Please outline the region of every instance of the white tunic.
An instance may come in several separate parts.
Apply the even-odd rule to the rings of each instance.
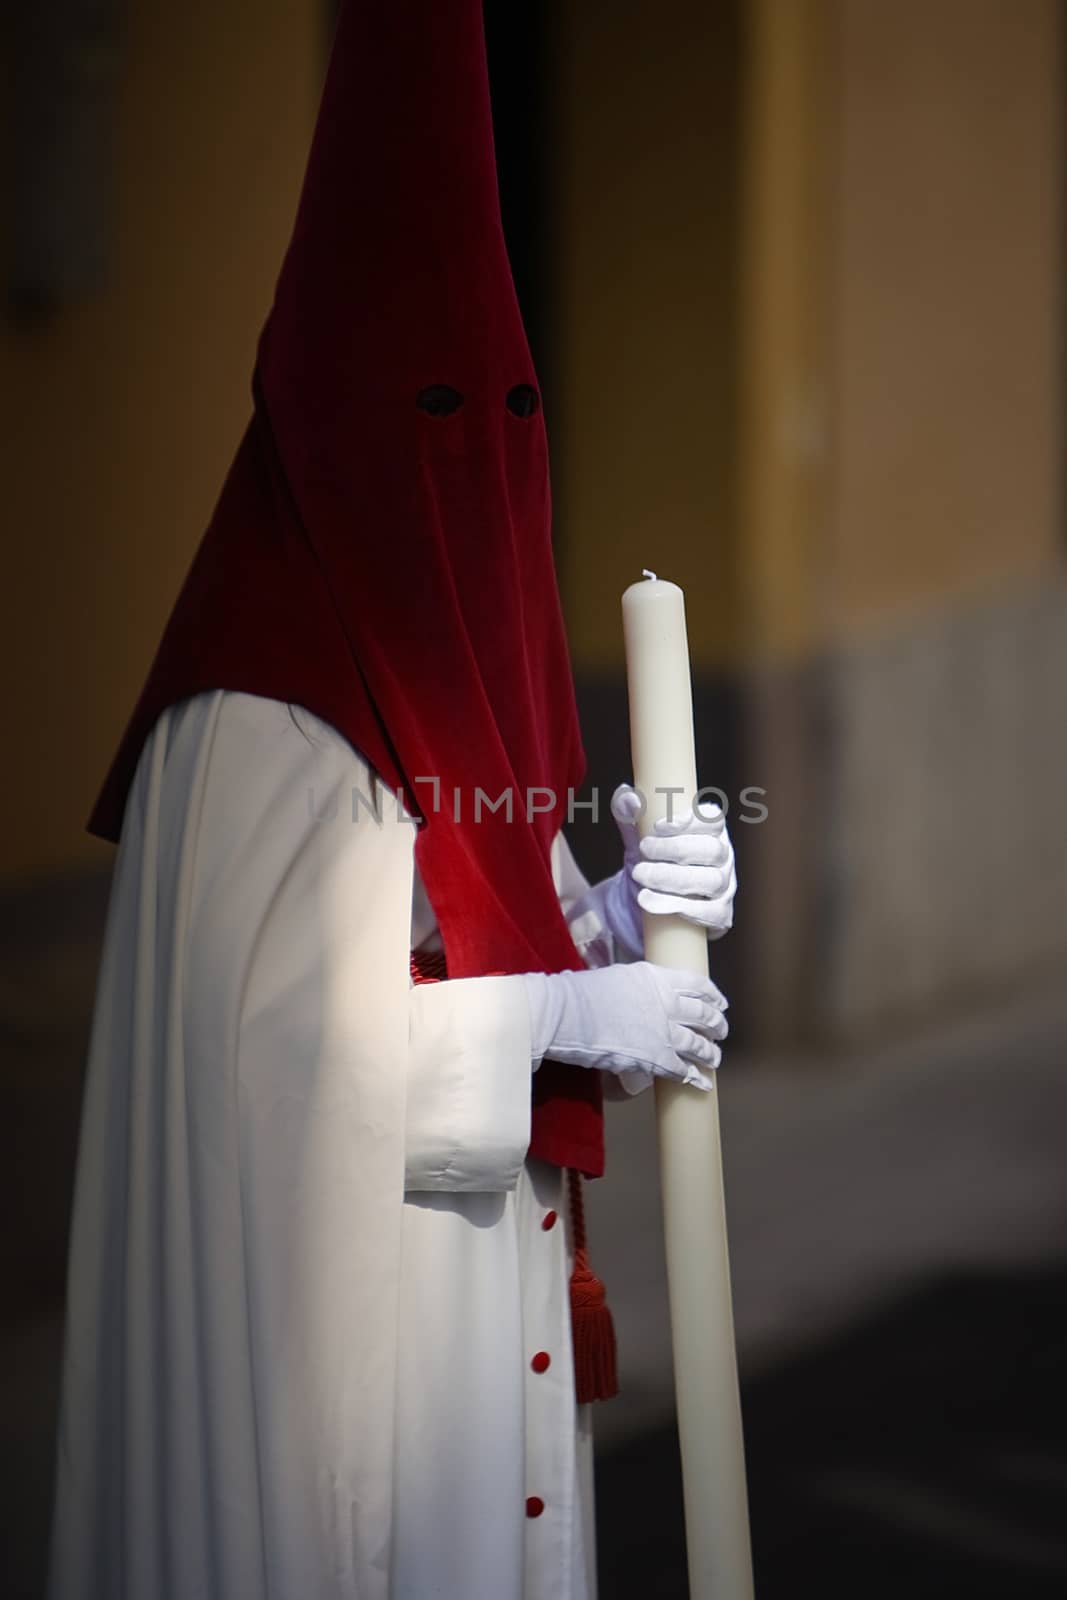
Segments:
[[[572,1250],[561,1173],[525,1158],[530,1124],[530,1025],[520,978],[469,979],[410,989],[408,954],[414,940],[433,940],[432,915],[413,875],[415,829],[389,795],[373,818],[369,769],[338,734],[308,713],[249,695],[210,692],[169,710],[150,734],[130,793],[115,870],[87,1075],[73,1223],[49,1600],[589,1600],[595,1594],[589,1408],[575,1405],[567,1288]],[[552,857],[565,912],[586,886],[560,836]],[[611,958],[610,943],[590,912],[571,928],[591,965]]]

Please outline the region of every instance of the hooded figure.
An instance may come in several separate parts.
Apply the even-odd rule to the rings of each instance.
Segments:
[[[721,998],[708,982],[670,987],[643,961],[629,878],[597,897],[576,869],[559,828],[584,767],[552,559],[546,443],[537,385],[507,263],[497,196],[480,0],[353,0],[342,11],[295,229],[257,357],[253,415],[90,823],[119,843],[87,1073],[73,1219],[50,1584],[50,1600],[577,1600],[594,1594],[589,1405],[613,1389],[610,1355],[576,1395],[569,1281],[587,1287],[577,1184],[568,1207],[564,1173],[603,1171],[600,1065],[631,1093],[660,1071],[698,1081],[722,1034]],[[599,1043],[631,1014],[641,1046],[622,1056]],[[729,864],[722,824],[707,833],[708,861]]]
[[[117,840],[130,782],[148,732],[164,708],[201,689],[229,688],[301,704],[337,728],[424,823],[416,841],[418,867],[440,926],[451,976],[558,969],[577,962],[549,870],[549,849],[585,767],[552,555],[547,445],[538,389],[505,249],[498,198],[481,8],[477,0],[402,0],[397,4],[354,3],[342,12],[292,240],[258,354],[254,416],[89,826]],[[595,1073],[540,1074],[533,1154],[598,1175],[604,1170],[599,1085]],[[510,791],[512,808],[490,806]]]

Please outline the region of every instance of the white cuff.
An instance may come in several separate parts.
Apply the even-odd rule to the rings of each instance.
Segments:
[[[411,989],[405,1154],[405,1191],[486,1192],[514,1188],[529,1146],[531,1127],[531,1026],[522,976],[469,978],[417,985]]]
[[[618,874],[588,888],[567,910],[568,923],[574,940],[588,967],[598,967],[612,964],[634,962],[643,959],[643,938],[640,946],[632,947],[633,934],[629,939],[620,936],[617,917],[612,915],[612,897],[618,895]]]
[[[603,1074],[603,1091],[605,1100],[613,1102],[626,1101],[648,1090],[653,1082],[653,1075],[638,1068],[617,1074]]]

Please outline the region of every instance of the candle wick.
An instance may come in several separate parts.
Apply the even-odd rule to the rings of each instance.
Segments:
[[[642,576],[653,581],[658,581],[656,573],[648,569],[642,569]]]

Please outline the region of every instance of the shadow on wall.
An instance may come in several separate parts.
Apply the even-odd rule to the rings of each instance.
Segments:
[[[953,1276],[917,1291],[776,1371],[742,1385],[758,1600],[900,1600],[933,1600],[957,1593],[976,1600],[1056,1600],[1067,1592],[1067,1406],[1067,1266],[1033,1273]],[[665,1427],[633,1438],[599,1458],[597,1493],[601,1593],[619,1600],[687,1600],[677,1433]]]

